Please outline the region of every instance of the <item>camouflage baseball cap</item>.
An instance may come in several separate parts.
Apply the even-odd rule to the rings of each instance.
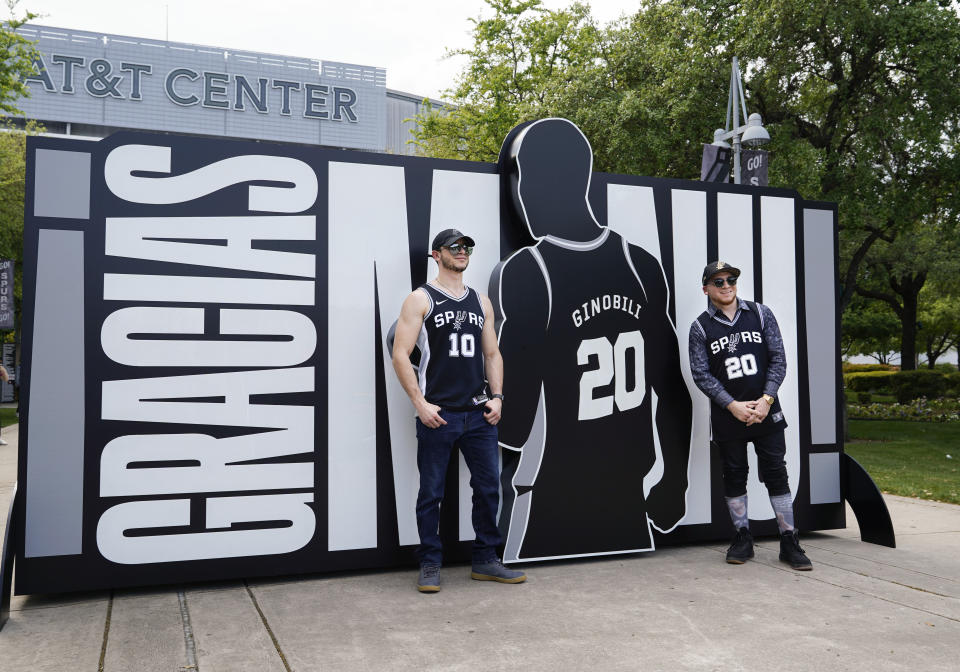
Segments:
[[[706,285],[710,277],[719,272],[723,271],[728,272],[735,277],[739,277],[741,270],[724,261],[714,261],[704,267],[702,278],[702,285]]]

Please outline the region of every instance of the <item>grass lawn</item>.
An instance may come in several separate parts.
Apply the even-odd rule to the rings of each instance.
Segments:
[[[0,408],[0,427],[5,427],[9,425],[18,423],[19,421],[16,414],[16,408]]]
[[[850,439],[844,449],[866,469],[883,492],[893,494],[960,504],[960,423],[935,423],[892,420],[860,420],[850,419],[849,424]]]

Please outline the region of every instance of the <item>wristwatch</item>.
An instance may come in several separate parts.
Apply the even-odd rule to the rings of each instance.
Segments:
[[[775,397],[772,396],[768,394],[763,394],[762,397],[768,404],[768,405],[772,406],[773,405],[775,401]]]
[[[495,393],[491,395],[491,398],[495,398],[500,400],[503,401],[504,399],[504,395],[500,393]]]

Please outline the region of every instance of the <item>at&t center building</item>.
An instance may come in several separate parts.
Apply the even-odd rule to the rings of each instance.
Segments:
[[[37,44],[36,73],[27,80],[32,95],[16,103],[27,119],[39,120],[51,134],[101,138],[119,130],[147,130],[219,137],[288,142],[397,154],[414,154],[411,137],[412,118],[419,112],[424,97],[387,89],[385,68],[74,30],[26,24],[17,31]]]

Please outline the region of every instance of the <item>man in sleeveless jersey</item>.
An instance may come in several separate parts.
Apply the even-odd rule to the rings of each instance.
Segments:
[[[794,523],[792,500],[784,458],[786,450],[784,432],[786,422],[776,395],[786,373],[786,361],[781,335],[774,315],[767,306],[737,298],[737,281],[741,271],[721,260],[707,265],[702,274],[703,293],[708,296],[708,308],[692,323],[689,336],[689,352],[692,376],[697,386],[712,400],[711,411],[713,438],[723,457],[723,479],[726,501],[735,530],[735,536],[725,557],[728,563],[741,564],[754,556],[753,541],[749,528],[746,487],[748,474],[746,443],[752,442],[756,451],[761,481],[765,483],[780,531],[780,559],[798,570],[810,570],[813,566],[800,546]]]
[[[430,593],[439,591],[442,548],[439,532],[439,517],[448,463],[455,446],[459,448],[470,471],[473,494],[472,518],[475,534],[472,555],[472,579],[518,584],[526,579],[525,573],[504,568],[496,554],[501,540],[497,525],[499,502],[499,456],[497,427],[502,411],[503,364],[496,337],[491,301],[472,288],[464,286],[462,275],[467,266],[475,244],[473,239],[454,229],[446,229],[433,238],[431,257],[439,264],[437,278],[413,291],[404,301],[396,327],[393,354],[393,366],[417,413],[418,463],[420,483],[416,512],[420,544],[417,552],[420,563],[418,591]],[[420,350],[419,376],[414,370],[409,358],[416,345]]]
[[[497,312],[500,346],[511,373],[508,389],[512,411],[500,426],[501,446],[521,452],[512,479],[512,502],[504,554],[506,560],[529,560],[652,550],[654,544],[650,526],[669,533],[684,515],[693,404],[681,372],[676,330],[669,314],[669,289],[657,258],[596,221],[587,198],[592,172],[592,149],[582,132],[567,119],[547,119],[531,123],[504,144],[516,217],[536,243],[521,249],[495,270],[492,294]]]

